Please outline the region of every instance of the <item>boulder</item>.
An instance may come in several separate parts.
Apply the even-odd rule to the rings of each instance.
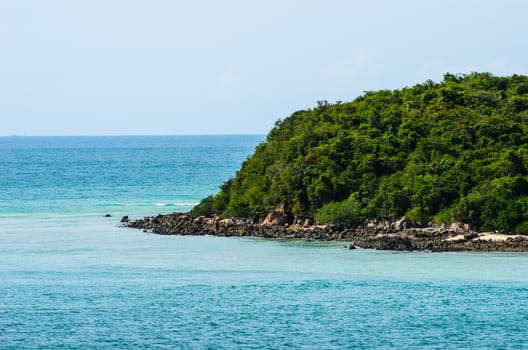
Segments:
[[[449,229],[456,232],[463,231],[464,231],[464,225],[462,223],[458,222],[454,222],[450,225]]]
[[[129,222],[129,217],[127,216],[123,216],[120,222],[125,223]]]
[[[268,214],[265,219],[264,218],[263,224],[268,226],[273,225],[280,225],[280,226],[284,225],[288,222],[287,218],[284,214],[280,214],[275,212],[271,212],[273,213]]]
[[[206,225],[210,226],[214,226],[217,221],[217,218],[210,218],[206,220]]]
[[[268,214],[265,218],[263,222],[263,225],[270,226],[284,226],[285,224],[289,224],[290,221],[288,216],[286,215],[283,204],[281,204],[271,213]]]
[[[233,220],[231,219],[228,218],[220,220],[218,222],[221,227],[227,227],[225,228],[232,226],[233,222]]]
[[[407,227],[407,222],[405,216],[399,220],[395,222],[394,223],[394,229],[397,231],[401,231],[406,229]]]

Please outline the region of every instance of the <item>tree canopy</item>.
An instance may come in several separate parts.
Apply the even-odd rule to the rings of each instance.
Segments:
[[[339,223],[341,217],[348,223],[369,219],[394,219],[403,216],[415,224],[462,222],[472,224],[476,229],[528,232],[528,76],[496,77],[489,73],[472,73],[465,75],[446,74],[440,84],[431,81],[397,90],[369,91],[349,103],[319,101],[316,108],[298,111],[277,122],[264,141],[256,147],[254,154],[244,161],[236,176],[222,185],[218,193],[203,200],[193,211],[197,213],[217,213],[223,216],[262,217],[281,204],[291,217],[310,218]],[[346,210],[351,214],[347,220]]]

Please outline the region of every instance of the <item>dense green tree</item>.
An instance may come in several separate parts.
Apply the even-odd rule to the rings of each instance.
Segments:
[[[312,217],[328,223],[334,215],[336,222],[357,223],[363,218],[394,219],[406,214],[414,224],[425,224],[430,221],[447,223],[457,220],[469,223],[480,229],[528,232],[528,80],[527,76],[496,77],[488,73],[473,73],[466,75],[446,74],[440,83],[430,82],[399,90],[368,91],[350,103],[319,101],[316,108],[296,112],[275,124],[266,139],[244,163],[234,178],[225,183],[216,195],[206,198],[194,209],[195,213],[217,213],[224,216],[262,217],[281,204],[292,217]],[[350,213],[351,220],[342,219]]]

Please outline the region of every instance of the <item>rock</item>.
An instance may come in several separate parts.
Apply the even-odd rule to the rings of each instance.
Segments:
[[[466,240],[470,240],[478,237],[479,236],[477,232],[469,232],[465,234],[464,235],[464,239]]]
[[[275,210],[275,217],[286,217],[284,225],[265,225],[261,222],[252,224],[250,220],[237,218],[221,219],[217,216],[194,218],[190,214],[178,213],[149,217],[129,222],[128,215],[122,218],[123,226],[139,229],[157,234],[236,236],[258,237],[276,239],[304,239],[308,241],[345,241],[344,249],[362,248],[396,250],[460,251],[464,250],[471,251],[477,250],[484,251],[528,251],[528,237],[512,236],[501,242],[488,242],[476,239],[480,235],[474,231],[455,232],[444,227],[412,228],[404,229],[405,225],[404,217],[396,222],[389,223],[391,227],[385,227],[385,222],[370,222],[376,225],[369,225],[368,221],[362,226],[355,228],[348,228],[337,225],[311,225],[306,227],[299,225],[291,225],[285,214]],[[271,223],[278,222],[267,220]]]
[[[394,223],[394,229],[398,231],[401,231],[406,229],[407,227],[407,222],[405,216],[399,220]]]
[[[107,218],[112,216],[109,214],[107,214],[103,217],[107,217]]]
[[[279,226],[283,226],[288,223],[289,223],[289,219],[285,213],[283,204],[281,204],[271,213],[266,216],[263,222],[264,225],[269,226],[273,226],[277,225]]]
[[[231,226],[233,224],[233,220],[231,219],[228,218],[220,220],[218,222],[221,227],[226,227],[226,228]]]
[[[462,223],[458,222],[454,222],[450,225],[449,229],[455,231],[455,232],[464,231],[464,225]]]

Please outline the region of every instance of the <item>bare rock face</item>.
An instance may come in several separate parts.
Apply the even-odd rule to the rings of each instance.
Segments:
[[[263,222],[263,225],[268,226],[283,226],[287,224],[289,224],[289,219],[285,212],[284,208],[284,204],[281,204],[271,213],[266,216]]]

